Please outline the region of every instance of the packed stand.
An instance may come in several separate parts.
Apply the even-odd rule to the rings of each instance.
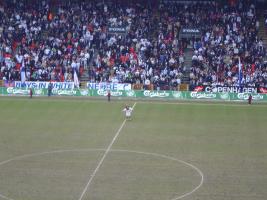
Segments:
[[[186,10],[190,10],[192,15],[191,20],[196,25],[202,28],[202,39],[196,39],[192,41],[194,52],[192,59],[192,64],[190,72],[190,83],[191,89],[198,85],[210,85],[214,86],[218,85],[225,86],[267,87],[267,63],[263,61],[266,54],[266,49],[263,45],[262,39],[257,36],[259,28],[259,22],[256,16],[255,6],[252,4],[246,4],[241,1],[235,6],[226,5],[222,6],[216,3],[210,3],[198,5],[189,5]],[[239,68],[242,71],[239,73]]]
[[[176,89],[181,82],[184,70],[183,65],[184,60],[183,55],[183,48],[179,43],[177,35],[174,35],[174,26],[167,24],[168,17],[159,20],[157,14],[153,10],[151,5],[143,5],[137,4],[124,6],[119,4],[115,5],[111,4],[106,4],[106,9],[104,9],[103,22],[105,27],[118,27],[122,26],[126,27],[126,33],[121,35],[112,34],[108,34],[104,31],[100,32],[99,43],[98,54],[94,60],[94,64],[89,71],[89,77],[90,81],[96,81],[123,82],[144,85],[145,90],[152,84],[158,89]]]
[[[194,49],[190,71],[190,84],[192,88],[198,85],[239,85],[238,56],[242,64],[242,85],[249,86],[266,86],[266,64],[263,59],[266,54],[266,50],[261,39],[257,37],[259,22],[256,17],[254,4],[239,3],[235,6],[219,5],[216,1],[209,3],[201,3],[181,4],[171,1],[162,1],[157,5],[149,4],[115,3],[111,0],[104,3],[96,0],[92,1],[51,1],[45,0],[35,3],[24,0],[16,0],[12,1],[4,0],[0,6],[0,69],[1,79],[10,81],[22,80],[21,71],[26,73],[25,79],[35,81],[73,81],[75,71],[80,76],[86,71],[88,75],[88,81],[95,82],[114,82],[140,84],[147,88],[152,84],[158,89],[176,89],[181,82],[187,68],[184,64],[184,50],[187,45],[187,41],[179,40],[179,32],[182,27],[200,27],[203,37],[190,41]],[[112,34],[108,31],[108,27],[124,27],[126,31],[122,34]],[[52,2],[57,2],[55,6]]]
[[[59,8],[55,14],[51,13],[48,1],[40,1],[40,3],[31,3],[24,1],[14,1],[2,1],[2,5],[0,5],[0,21],[1,25],[0,36],[0,52],[1,75],[3,79],[12,81],[17,80],[21,80],[21,72],[25,72],[26,76],[26,80],[37,81],[45,81],[49,80],[56,81],[72,81],[74,72],[82,73],[83,69],[88,67],[89,60],[93,53],[92,45],[93,41],[90,34],[87,34],[87,27],[85,22],[89,19],[87,11],[82,9],[82,5],[72,4],[67,3]]]
[[[73,81],[75,70],[80,76],[84,71],[88,71],[89,81],[101,81],[139,83],[148,86],[153,83],[159,88],[176,87],[181,81],[183,74],[183,50],[176,36],[179,32],[174,32],[174,27],[168,23],[170,18],[167,12],[165,17],[159,21],[158,17],[154,15],[151,5],[129,4],[114,4],[111,0],[105,4],[95,1],[60,1],[55,5],[51,5],[48,0],[44,0],[39,3],[30,3],[16,0],[14,1],[3,1],[0,7],[0,21],[2,25],[0,29],[0,51],[1,79],[13,81],[22,79],[21,72],[26,72],[26,80],[37,81]],[[109,34],[107,28],[121,26],[126,27],[126,34]],[[160,28],[156,25],[160,23]]]

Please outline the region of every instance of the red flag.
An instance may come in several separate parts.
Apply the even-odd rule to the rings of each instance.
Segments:
[[[52,21],[53,17],[53,15],[50,11],[48,14],[48,20],[51,21]]]
[[[253,74],[255,71],[255,64],[253,63],[251,66],[251,70]]]
[[[204,87],[202,86],[196,86],[194,89],[195,92],[199,92],[203,91]]]

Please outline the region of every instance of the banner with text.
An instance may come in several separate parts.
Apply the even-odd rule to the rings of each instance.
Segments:
[[[179,34],[179,37],[182,38],[201,38],[201,32],[199,28],[194,27],[192,28],[182,28]]]
[[[97,90],[101,89],[99,90],[131,90],[131,84],[125,83],[114,83],[102,82],[98,83],[88,82],[87,84],[87,88],[90,89]]]
[[[39,89],[48,88],[48,86],[50,82],[39,82],[29,81],[23,82],[19,81],[15,81],[14,87],[17,88],[35,88]],[[74,82],[51,82],[53,87],[53,88],[60,89],[73,89],[74,87]]]
[[[151,99],[155,99],[178,100],[209,100],[232,101],[247,101],[250,93],[231,93],[227,92],[225,93],[219,92],[213,93],[215,92],[195,92],[167,91],[133,90],[111,90],[111,96],[114,97],[130,98]],[[63,89],[58,89],[54,88],[52,91],[52,95],[57,96],[71,96],[104,97],[108,94],[107,90],[100,89],[96,90],[90,89],[69,89],[71,90]],[[30,92],[29,88],[2,87],[0,90],[0,95],[17,96],[21,95],[24,96],[29,96]],[[32,88],[33,96],[43,96],[48,95],[47,89],[45,88],[40,89],[36,88]],[[263,101],[267,102],[267,94],[252,93],[252,99],[255,101]]]
[[[108,27],[108,33],[113,34],[125,34],[126,32],[126,27],[122,26],[112,26]]]
[[[196,86],[194,89],[195,92],[215,92],[224,93],[228,92],[233,93],[257,93],[257,88],[253,87],[246,87],[230,86]]]

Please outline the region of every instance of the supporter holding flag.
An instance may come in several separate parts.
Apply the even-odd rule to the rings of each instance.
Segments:
[[[26,80],[26,70],[24,61],[23,59],[22,65],[20,70],[21,76],[21,82],[23,82],[23,84]]]
[[[48,12],[47,17],[48,20],[51,21],[53,20],[53,16],[52,12]]]
[[[242,65],[240,60],[240,56],[238,59],[238,82],[239,88],[241,86],[242,82],[243,75],[242,70]]]
[[[76,69],[74,69],[74,84],[76,88],[79,88],[79,82],[77,74]]]

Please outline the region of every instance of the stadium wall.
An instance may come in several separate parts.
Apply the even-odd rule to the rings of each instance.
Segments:
[[[227,92],[225,93],[213,92],[177,91],[163,91],[141,90],[111,90],[111,96],[114,97],[121,98],[144,99],[144,100],[149,99],[175,100],[196,100],[229,101],[248,101],[249,94],[253,95],[252,96],[253,101],[260,102],[267,102],[267,94],[251,93],[233,93]],[[54,88],[52,91],[52,96],[65,96],[88,97],[103,97],[107,96],[108,92],[107,90],[99,89],[58,89]],[[0,94],[3,96],[30,96],[30,89],[26,88],[6,87],[0,87]],[[33,96],[47,96],[49,91],[45,88],[37,89],[39,88],[32,88]]]

